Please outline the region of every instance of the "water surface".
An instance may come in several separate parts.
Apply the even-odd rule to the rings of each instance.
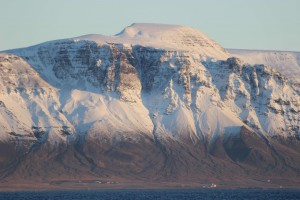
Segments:
[[[77,200],[116,200],[120,199],[125,200],[139,200],[143,199],[148,200],[188,200],[190,199],[195,200],[199,199],[216,200],[228,200],[232,199],[255,200],[300,200],[300,190],[103,190],[99,191],[59,191],[37,192],[10,192],[0,193],[0,199],[7,200]]]

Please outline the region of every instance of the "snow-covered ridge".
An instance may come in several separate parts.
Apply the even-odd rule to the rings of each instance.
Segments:
[[[227,49],[232,55],[240,58],[246,62],[250,64],[262,64],[267,65],[273,67],[293,81],[297,83],[300,83],[300,52],[281,51],[251,50],[228,49]]]

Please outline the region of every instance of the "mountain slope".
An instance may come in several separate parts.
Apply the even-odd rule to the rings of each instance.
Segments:
[[[109,179],[121,178],[125,179],[162,181],[167,180],[197,181],[211,179],[217,180],[244,177],[268,176],[275,175],[282,178],[299,176],[299,107],[300,97],[297,91],[287,78],[272,68],[262,65],[249,65],[236,58],[230,58],[230,54],[219,45],[200,32],[189,27],[151,24],[133,24],[115,36],[90,35],[76,38],[49,42],[26,48],[7,51],[0,55],[1,77],[1,126],[0,137],[2,146],[7,146],[13,156],[7,156],[6,151],[2,150],[0,156],[1,178],[7,181],[37,179],[51,181],[55,180],[92,179],[99,177]]]

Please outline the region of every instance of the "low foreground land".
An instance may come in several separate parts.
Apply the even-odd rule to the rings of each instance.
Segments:
[[[256,178],[258,179],[240,180],[235,180],[213,181],[206,180],[205,182],[154,182],[119,180],[118,179],[112,180],[94,179],[96,180],[54,180],[50,182],[24,182],[20,181],[16,182],[1,182],[0,187],[0,192],[11,191],[36,191],[59,190],[99,190],[122,189],[179,189],[177,188],[186,189],[239,189],[243,188],[256,189],[300,189],[300,180],[294,179],[264,179]]]

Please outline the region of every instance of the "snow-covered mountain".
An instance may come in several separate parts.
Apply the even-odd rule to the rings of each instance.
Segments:
[[[189,27],[170,25],[148,24],[133,24],[114,36],[91,35],[48,42],[26,48],[5,51],[0,54],[0,92],[0,138],[3,148],[0,147],[0,164],[2,177],[8,180],[33,177],[75,178],[96,176],[138,178],[147,177],[168,179],[172,178],[189,180],[201,177],[219,177],[223,172],[228,177],[243,174],[255,175],[265,173],[298,176],[300,171],[299,141],[299,126],[300,98],[298,90],[289,79],[274,68],[260,64],[254,64],[254,60],[240,59],[234,57],[218,44],[199,31]],[[280,71],[281,62],[274,66]],[[222,170],[226,165],[228,170]]]

